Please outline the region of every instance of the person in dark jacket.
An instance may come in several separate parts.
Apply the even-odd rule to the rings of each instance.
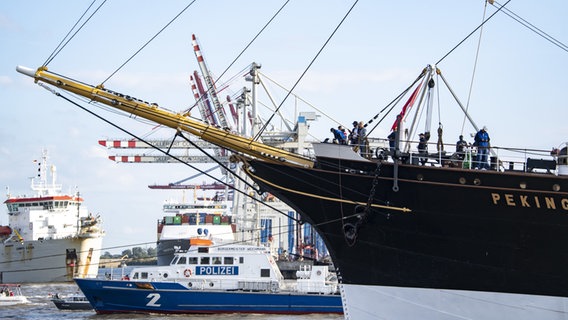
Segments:
[[[338,142],[336,143],[342,144],[346,144],[346,138],[345,134],[341,130],[333,128],[330,128],[330,132],[332,132],[334,136],[334,140]]]
[[[352,126],[353,124],[353,127],[349,136],[349,141],[351,145],[357,145],[358,143],[358,123],[357,121],[353,121]]]
[[[428,139],[424,133],[420,133],[419,136],[419,143],[417,147],[419,155],[419,160],[422,165],[424,165],[427,161],[427,153],[428,155],[427,147],[427,143]]]
[[[468,143],[463,139],[463,135],[461,135],[460,134],[459,139],[456,143],[456,153],[459,160],[463,160],[465,156],[465,149],[468,145]]]
[[[476,133],[474,140],[474,144],[477,148],[477,152],[475,164],[474,169],[489,169],[488,159],[488,155],[490,146],[490,138],[487,132],[487,127],[485,126]]]

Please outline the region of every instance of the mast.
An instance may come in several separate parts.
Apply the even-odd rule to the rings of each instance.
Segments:
[[[301,155],[255,141],[251,138],[244,137],[233,132],[207,124],[201,121],[190,118],[187,113],[178,113],[161,108],[156,103],[152,103],[107,89],[102,85],[94,86],[77,81],[51,72],[44,66],[35,70],[26,67],[18,66],[17,71],[35,79],[35,83],[42,82],[69,92],[85,97],[89,99],[146,119],[171,128],[192,134],[197,137],[221,147],[240,153],[267,161],[280,163],[285,162],[291,165],[305,167],[314,167],[314,161]]]

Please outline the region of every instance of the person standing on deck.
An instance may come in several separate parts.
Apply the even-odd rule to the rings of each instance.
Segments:
[[[428,152],[427,147],[427,143],[428,139],[426,137],[424,133],[420,133],[419,136],[419,143],[417,147],[419,155],[419,160],[422,165],[425,165],[428,159],[427,156]]]
[[[467,142],[463,139],[463,135],[461,135],[460,134],[459,139],[456,143],[456,153],[458,157],[459,160],[463,160],[464,158],[465,151],[465,147],[467,147]]]
[[[351,130],[349,137],[349,143],[352,145],[357,145],[358,143],[358,123],[357,121],[353,121],[352,126],[353,124],[353,128]]]
[[[477,154],[474,169],[489,169],[488,159],[488,155],[490,146],[490,138],[487,132],[487,127],[485,126],[476,133],[474,140],[474,144],[477,148]]]
[[[358,137],[358,143],[359,147],[360,155],[364,157],[367,157],[367,144],[366,129],[364,124],[361,120],[358,124],[358,133],[357,131]]]
[[[396,138],[396,130],[393,130],[389,135],[387,138],[389,143],[389,150],[391,155],[394,155],[395,150]]]

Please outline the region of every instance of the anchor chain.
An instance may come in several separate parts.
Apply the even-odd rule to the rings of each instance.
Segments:
[[[381,168],[381,163],[382,162],[378,161],[369,195],[367,202],[365,206],[357,205],[355,208],[355,217],[356,221],[352,223],[344,223],[343,228],[344,235],[347,242],[349,246],[353,246],[357,240],[358,232],[361,227],[367,218],[369,214],[376,190],[376,187],[378,183],[378,178],[380,174]]]

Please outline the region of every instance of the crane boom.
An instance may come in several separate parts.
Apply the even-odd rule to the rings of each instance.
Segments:
[[[189,133],[216,145],[239,153],[273,162],[288,162],[293,165],[305,167],[314,167],[314,161],[301,155],[278,148],[269,146],[250,138],[244,137],[232,132],[192,119],[186,114],[178,113],[161,108],[157,104],[148,102],[104,88],[104,85],[92,86],[51,72],[44,66],[36,70],[18,65],[17,71],[35,79],[35,83],[42,82],[69,92],[85,97],[89,99],[146,119],[171,128]]]
[[[222,106],[218,98],[214,81],[213,80],[206,65],[205,61],[195,35],[193,33],[192,38],[192,43],[197,60],[203,76],[206,83],[207,87],[208,96],[211,97],[215,112],[219,119],[221,127],[230,127],[226,119],[225,111]]]

